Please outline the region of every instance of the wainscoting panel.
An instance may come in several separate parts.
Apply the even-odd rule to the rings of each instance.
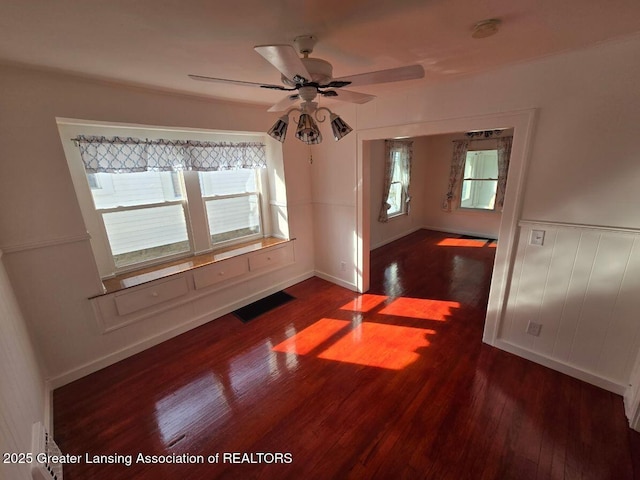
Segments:
[[[523,221],[520,225],[520,234],[505,317],[500,334],[500,340],[620,386],[627,386],[640,343],[640,231],[590,226]],[[543,246],[531,245],[532,230],[544,231]],[[530,322],[541,324],[539,337],[526,333]]]

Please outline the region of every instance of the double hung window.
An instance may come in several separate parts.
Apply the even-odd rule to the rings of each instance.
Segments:
[[[102,222],[107,237],[115,267],[119,269],[135,264],[147,262],[159,258],[189,252],[191,248],[187,224],[186,202],[180,184],[179,172],[137,172],[135,173],[102,173],[88,174],[95,179],[89,182],[96,211]]]
[[[410,198],[409,193],[412,156],[412,141],[403,141],[385,140],[385,173],[383,191],[383,199],[379,219],[380,222],[386,222],[391,218],[408,214]]]
[[[88,223],[92,237],[100,237],[92,243],[101,275],[105,277],[123,271],[163,262],[169,259],[208,251],[220,246],[261,237],[265,234],[263,212],[269,200],[263,197],[266,190],[266,155],[264,143],[222,143],[182,140],[146,140],[128,137],[92,137],[80,135],[74,139],[79,148],[87,180],[85,185],[90,191],[93,202],[92,217]]]
[[[207,216],[210,239],[212,245],[240,238],[253,236],[261,233],[260,191],[258,187],[259,173],[254,170],[244,169],[212,172],[199,172],[199,179]]]
[[[498,183],[498,154],[497,150],[480,150],[476,151],[467,151],[464,167],[463,176],[461,184],[460,205],[461,208],[485,210],[494,210],[496,201],[496,195]]]

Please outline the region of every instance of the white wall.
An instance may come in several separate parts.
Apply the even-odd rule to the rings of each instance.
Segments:
[[[499,346],[562,370],[613,391],[624,393],[628,384],[640,342],[640,327],[637,296],[640,291],[640,232],[586,226],[566,225],[541,222],[532,223],[524,222],[522,226],[518,242],[510,295],[499,337]],[[529,245],[532,230],[544,231],[543,246]],[[539,337],[526,334],[528,322],[535,322],[542,326]]]
[[[582,50],[506,67],[479,75],[411,90],[398,88],[397,93],[357,107],[358,137],[363,140],[375,140],[377,132],[407,132],[412,135],[424,125],[447,134],[446,125],[463,123],[470,124],[477,118],[518,116],[518,112],[537,109],[535,132],[529,145],[529,130],[515,129],[514,144],[519,143],[517,155],[521,157],[521,166],[528,159],[528,169],[511,178],[506,197],[514,192],[513,183],[523,179],[521,197],[508,199],[514,204],[507,220],[513,225],[512,216],[527,220],[585,225],[592,227],[611,226],[640,230],[640,210],[637,199],[637,187],[640,183],[640,167],[638,160],[637,128],[640,123],[640,62],[631,61],[640,57],[640,37],[636,36]],[[344,204],[340,211],[324,211],[323,225],[342,225],[339,235],[326,236],[325,251],[339,250],[339,239],[354,235],[357,239],[359,228],[366,235],[368,231],[369,207],[365,204],[369,194],[364,186],[363,204]],[[504,239],[501,226],[497,257],[500,261],[500,295],[490,307],[501,323],[504,318],[504,307],[513,297],[510,274],[516,261],[519,232],[513,227]],[[357,159],[350,155],[325,171],[313,198],[327,198],[326,185],[351,179]],[[622,332],[620,322],[607,322],[605,330],[587,329],[581,333],[586,351],[580,354],[600,356],[598,337],[604,334],[611,338],[619,338]],[[585,373],[611,386],[607,379],[614,378],[621,382],[638,382],[621,363],[602,361],[608,367]],[[518,281],[537,289],[545,277],[544,272],[533,274],[525,269]],[[586,292],[592,298],[605,298],[610,301],[611,291],[595,285]],[[492,344],[500,340],[500,324],[491,326],[484,339]],[[520,354],[541,355],[540,345],[528,344],[520,349]],[[571,309],[584,302],[584,298],[569,296],[567,304]],[[634,358],[639,346],[637,340],[626,347],[629,356]],[[558,356],[550,365],[561,370],[567,361]],[[611,261],[620,262],[627,253],[614,250]],[[363,164],[363,177],[354,179],[356,185],[368,176],[367,165]],[[487,125],[487,128],[509,128],[515,124]],[[357,263],[366,274],[366,258]],[[366,150],[366,145],[356,145],[351,151]],[[637,318],[628,317],[622,323],[637,322]],[[579,368],[570,371],[579,376]],[[564,328],[562,318],[557,328]]]
[[[46,369],[45,376],[57,385],[143,348],[192,326],[172,312],[139,322],[108,334],[101,335],[87,298],[101,292],[100,282],[57,129],[56,117],[140,125],[252,132],[264,132],[277,117],[266,113],[265,108],[170,94],[83,79],[64,75],[5,66],[0,68],[0,111],[0,143],[3,147],[0,180],[0,245],[5,252],[5,263],[12,285]],[[271,192],[274,222],[289,220],[290,233],[295,239],[296,263],[269,275],[224,290],[218,298],[220,305],[227,305],[274,286],[294,283],[313,274],[313,225],[309,191],[308,165],[300,162],[301,151],[295,146],[284,145],[284,167],[275,168],[275,185],[290,184],[293,188]]]
[[[0,453],[7,453],[31,452],[31,434],[32,424],[36,422],[45,422],[45,409],[48,405],[46,398],[45,382],[40,370],[36,354],[4,267],[2,252],[0,250],[0,332],[0,405]],[[7,479],[26,480],[31,478],[29,465],[11,464],[0,463],[0,478]]]
[[[637,106],[640,100],[640,92],[637,85],[640,74],[640,63],[631,60],[639,57],[640,37],[635,36],[620,41],[603,44],[581,51],[554,56],[497,70],[476,76],[408,91],[404,90],[393,96],[386,96],[358,107],[358,125],[360,130],[391,125],[401,125],[535,108],[539,110],[522,214],[525,218],[560,222],[570,220],[574,223],[631,227],[640,225],[640,210],[634,205],[634,191],[640,180],[640,170],[637,166],[637,143],[635,139],[640,112]]]
[[[312,195],[315,247],[315,275],[351,289],[356,289],[356,249],[357,237],[354,229],[356,206],[356,170],[354,160],[357,146],[356,135],[357,126],[354,105],[331,105],[331,109],[341,117],[355,130],[337,142],[332,139],[330,127],[326,122],[319,125],[324,138],[322,144],[306,147],[307,159],[310,152],[313,156],[313,163],[311,167],[311,191]]]

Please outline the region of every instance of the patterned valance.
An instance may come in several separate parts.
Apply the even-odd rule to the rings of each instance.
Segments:
[[[148,171],[179,171],[183,170],[206,171],[266,168],[266,160],[265,145],[260,143],[225,143],[188,140],[184,141],[170,140],[148,140],[125,137],[78,136],[74,140],[79,149],[87,173],[128,173]]]

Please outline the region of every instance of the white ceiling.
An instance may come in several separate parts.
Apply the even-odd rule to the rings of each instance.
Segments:
[[[118,82],[204,96],[270,104],[283,97],[283,93],[256,88],[192,81],[187,73],[264,83],[280,83],[279,73],[252,49],[254,45],[291,43],[297,35],[312,34],[320,39],[313,55],[332,62],[336,77],[419,63],[425,67],[426,79],[400,83],[353,88],[358,91],[380,95],[387,91],[487,70],[498,66],[583,47],[640,31],[640,0],[366,0],[228,0],[0,0],[0,62],[38,66]],[[489,18],[499,18],[503,23],[497,36],[478,40],[470,37],[474,23]]]

